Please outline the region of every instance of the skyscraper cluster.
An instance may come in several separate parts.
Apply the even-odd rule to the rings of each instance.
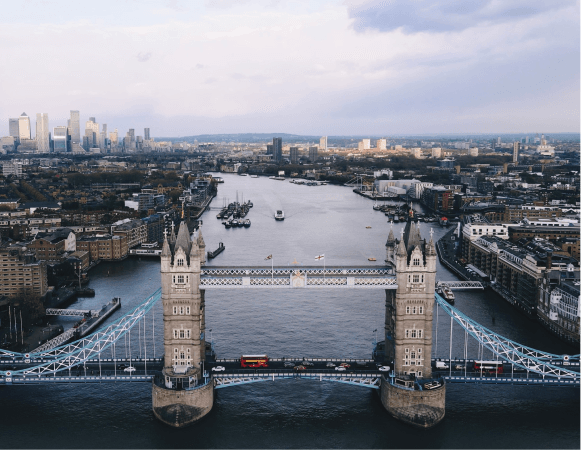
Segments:
[[[9,118],[9,136],[0,138],[0,153],[12,152],[45,154],[50,153],[72,153],[76,154],[93,153],[128,152],[140,151],[151,146],[150,128],[144,128],[144,136],[135,136],[135,129],[130,129],[125,138],[120,141],[118,135],[118,130],[108,133],[107,123],[100,125],[93,116],[85,124],[84,134],[81,134],[81,126],[80,111],[71,109],[67,125],[59,125],[50,130],[48,113],[37,113],[35,133],[33,138],[30,118],[24,111],[18,118]]]

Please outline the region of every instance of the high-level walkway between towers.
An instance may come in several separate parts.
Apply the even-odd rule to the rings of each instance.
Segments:
[[[237,267],[207,266],[202,268],[200,276],[200,289],[204,290],[213,289],[238,288],[320,288],[397,289],[396,279],[392,268],[385,266],[305,266],[298,265],[294,266],[273,266]],[[475,282],[441,281],[440,283],[454,289],[483,289],[483,284]]]

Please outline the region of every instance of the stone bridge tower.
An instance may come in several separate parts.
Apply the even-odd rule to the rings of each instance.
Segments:
[[[169,240],[165,237],[161,257],[161,275],[164,330],[164,366],[161,378],[154,380],[152,398],[154,415],[161,421],[171,426],[182,427],[193,423],[209,413],[213,405],[213,384],[203,377],[205,354],[205,316],[203,296],[199,288],[201,265],[205,260],[205,246],[200,229],[196,235],[191,235],[185,222],[181,222],[177,238],[172,230]]]
[[[443,419],[445,411],[445,386],[442,379],[440,387],[428,390],[423,388],[424,382],[432,377],[431,361],[432,343],[432,331],[436,268],[436,251],[432,236],[428,242],[421,237],[419,225],[414,219],[412,209],[400,240],[396,240],[391,230],[387,242],[387,261],[394,266],[398,287],[396,291],[386,289],[385,344],[385,363],[393,367],[389,377],[383,377],[381,388],[381,399],[386,408],[394,417],[414,425],[424,427],[431,427]]]

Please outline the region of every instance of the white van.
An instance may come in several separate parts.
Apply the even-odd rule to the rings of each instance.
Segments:
[[[439,361],[435,361],[436,369],[449,369],[449,367],[445,362]]]

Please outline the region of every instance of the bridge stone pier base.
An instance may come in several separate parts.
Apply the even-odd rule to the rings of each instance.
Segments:
[[[422,391],[405,389],[392,384],[384,378],[382,380],[380,394],[381,401],[386,410],[395,418],[404,422],[418,427],[429,428],[439,423],[445,417],[445,405],[446,385],[434,390],[426,390]]]
[[[154,382],[152,395],[153,411],[156,418],[166,424],[177,428],[187,426],[196,422],[208,414],[213,407],[214,391],[213,383],[212,382],[191,390],[173,390],[158,386]]]
[[[181,222],[177,238],[172,228],[171,237],[165,238],[161,255],[161,274],[164,332],[164,366],[161,377],[156,377],[153,382],[152,393],[152,404],[155,417],[165,424],[174,427],[183,427],[195,423],[211,411],[214,397],[214,387],[212,379],[204,376],[205,350],[205,324],[204,297],[200,289],[200,280],[201,266],[205,260],[203,253],[205,246],[200,230],[195,234],[191,234],[185,222]]]

